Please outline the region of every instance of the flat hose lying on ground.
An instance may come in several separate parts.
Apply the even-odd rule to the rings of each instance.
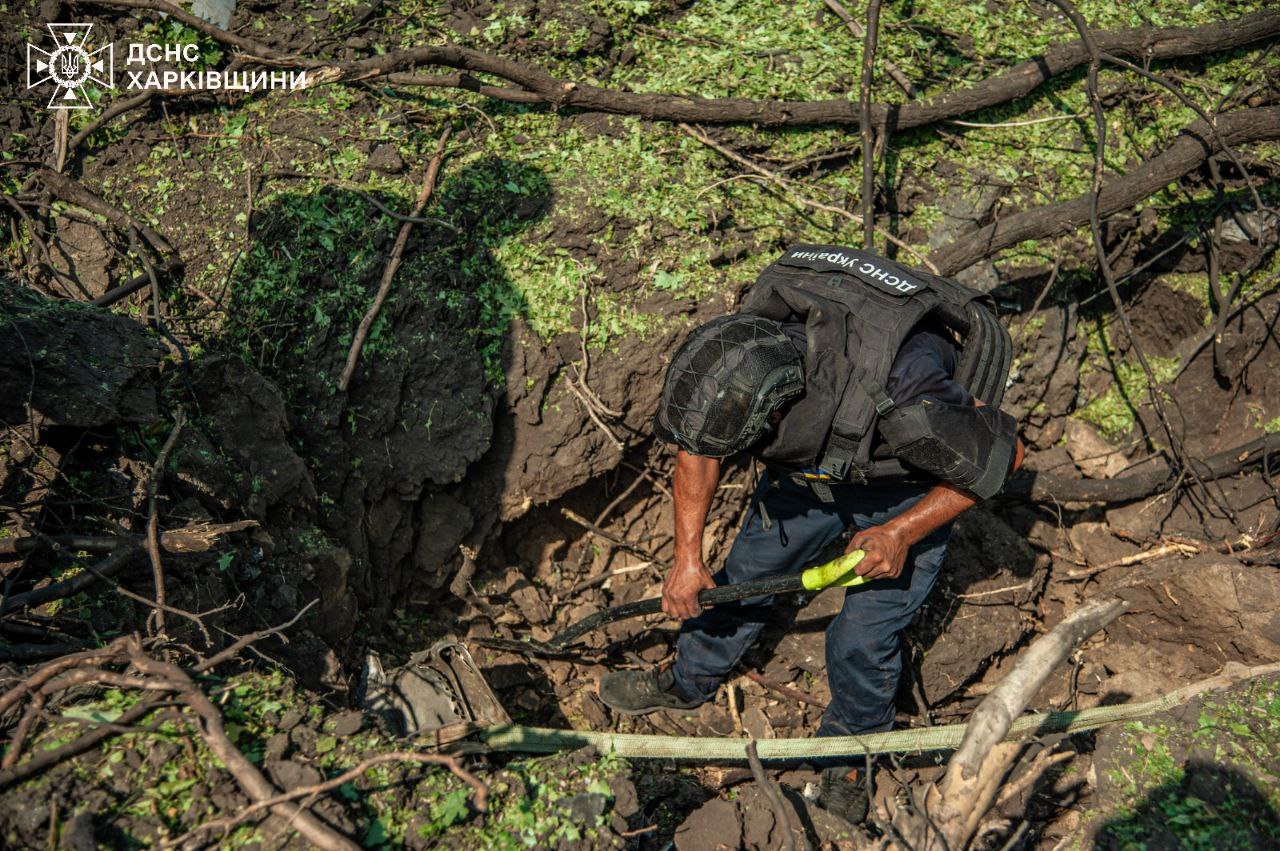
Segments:
[[[792,592],[817,592],[829,587],[855,587],[868,581],[854,571],[866,553],[861,550],[854,550],[824,564],[806,569],[801,573],[720,586],[700,591],[698,595],[699,604],[705,607],[752,598]],[[606,624],[638,616],[661,613],[662,598],[651,598],[614,606],[591,615],[568,627],[545,642],[529,640],[519,641],[496,638],[476,639],[477,644],[494,648],[536,655],[559,655],[575,639]]]
[[[611,733],[505,725],[481,730],[478,736],[491,750],[532,753],[550,753],[592,746],[600,753],[631,759],[661,759],[697,761],[744,761],[748,739],[724,737],[693,737]],[[1172,708],[1205,691],[1229,687],[1237,683],[1280,672],[1280,663],[1247,668],[1229,665],[1223,674],[1197,682],[1147,702],[1101,706],[1078,711],[1043,713],[1020,717],[1014,721],[1005,739],[1015,739],[1027,734],[1035,735],[1079,732],[1095,729],[1111,723],[1132,720]],[[823,757],[859,757],[872,754],[950,750],[959,747],[968,723],[858,735],[800,739],[775,739],[757,740],[761,760],[802,760]]]

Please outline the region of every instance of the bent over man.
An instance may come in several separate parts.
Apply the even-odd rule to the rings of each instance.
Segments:
[[[952,520],[998,490],[1023,457],[1013,418],[1000,410],[1012,350],[989,299],[945,278],[909,270],[867,251],[831,246],[796,245],[761,273],[738,314],[720,317],[696,329],[678,350],[666,376],[655,432],[678,448],[674,476],[675,558],[663,587],[663,610],[683,622],[674,663],[658,669],[609,673],[600,681],[600,699],[619,713],[640,714],[662,709],[691,710],[711,698],[765,625],[772,600],[767,596],[701,610],[697,593],[713,586],[799,572],[849,529],[853,533],[847,549],[866,551],[856,572],[874,581],[848,590],[842,609],[826,630],[826,664],[832,698],[821,722],[819,737],[890,729],[901,668],[901,635],[933,588],[942,563]],[[722,570],[713,576],[702,560],[704,526],[724,458],[745,451],[762,461],[767,470]],[[869,802],[852,760],[825,768],[818,803],[853,823],[864,820]]]

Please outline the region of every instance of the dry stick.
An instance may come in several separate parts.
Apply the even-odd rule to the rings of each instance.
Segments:
[[[754,671],[743,670],[744,676],[765,688],[787,697],[798,702],[812,706],[822,710],[827,709],[827,703],[769,679]]]
[[[169,848],[184,845],[198,835],[214,830],[227,830],[251,818],[262,811],[276,805],[303,798],[312,798],[343,785],[362,776],[371,767],[390,762],[409,762],[423,764],[443,765],[475,790],[475,806],[478,811],[486,812],[488,787],[473,774],[465,769],[457,757],[402,751],[394,751],[369,758],[336,776],[320,783],[299,787],[252,804],[231,816],[220,818],[198,826],[182,836],[165,843],[162,847]]]
[[[1070,114],[1068,115],[1059,115],[1012,121],[991,123],[959,120],[948,120],[947,123],[967,128],[988,129],[994,129],[1013,128],[1067,120],[1077,120],[1088,116],[1085,114]]]
[[[1250,174],[1232,147],[1219,136],[1216,124],[1215,115],[1211,114],[1167,79],[1122,58],[1100,51],[1098,55],[1099,59],[1130,71],[1166,89],[1208,125],[1219,147],[1241,173],[1251,194],[1256,209],[1260,211],[1271,209],[1263,202]],[[1251,239],[1257,238],[1246,225],[1243,229]]]
[[[148,89],[133,97],[115,101],[99,116],[74,135],[69,141],[67,147],[68,155],[72,152],[92,134],[118,116],[148,103],[158,92],[153,89]],[[175,91],[165,94],[179,94]]]
[[[207,647],[213,643],[203,620],[205,616],[219,613],[232,607],[232,603],[227,603],[208,611],[197,614],[183,609],[171,606],[166,603],[140,595],[125,588],[117,580],[99,574],[99,578],[109,584],[118,593],[127,598],[151,608],[152,612],[148,619],[163,612],[168,612],[192,621],[200,631]],[[86,569],[92,573],[96,570],[90,565],[85,565]]]
[[[863,242],[866,250],[874,250],[874,176],[875,172],[874,157],[874,139],[871,110],[871,89],[873,82],[875,54],[877,45],[881,0],[870,0],[867,10],[867,24],[863,51],[860,87],[860,125],[862,168],[862,194]]]
[[[1118,177],[1103,184],[1097,196],[1097,215],[1106,216],[1130,207],[1192,171],[1218,150],[1217,137],[1232,145],[1280,138],[1280,107],[1268,106],[1223,113],[1216,118],[1217,135],[1204,122],[1198,120],[1189,125],[1160,153]],[[1022,241],[1067,234],[1088,223],[1094,193],[1088,192],[1070,200],[1034,207],[1001,217],[998,221],[966,234],[932,254],[931,259],[945,276],[953,274]]]
[[[155,594],[153,614],[156,634],[164,634],[165,626],[166,596],[158,530],[158,510],[157,495],[165,474],[169,457],[185,423],[185,414],[180,409],[176,412],[174,425],[148,473],[145,488],[148,504],[148,519],[146,529],[146,547],[152,569]],[[209,638],[199,617],[195,619],[208,642]]]
[[[222,763],[249,797],[257,802],[277,797],[278,791],[228,738],[223,726],[221,713],[182,669],[170,663],[151,658],[136,648],[130,648],[130,659],[138,670],[171,686],[179,696],[200,718],[195,727],[211,751]],[[324,823],[312,813],[289,802],[281,802],[270,806],[271,811],[293,825],[309,843],[327,851],[359,851],[359,846]]]
[[[793,813],[789,804],[784,798],[778,785],[766,775],[758,755],[756,742],[753,736],[746,746],[746,755],[751,772],[777,816],[782,828],[782,846],[785,851],[796,851],[795,836],[797,831]],[[810,847],[807,837],[801,832],[804,851],[809,851]]]
[[[706,145],[732,161],[742,166],[787,191],[787,195],[805,206],[839,215],[857,224],[864,224],[864,216],[835,206],[824,204],[790,192],[792,184],[797,183],[769,170],[716,142],[708,136],[688,124],[682,123],[678,126],[698,141]],[[940,273],[931,258],[924,255],[905,242],[880,228],[875,228],[875,232],[879,234],[889,242],[914,256],[936,274]]]
[[[561,514],[594,535],[610,543],[619,548],[630,552],[655,564],[662,565],[665,570],[666,564],[655,555],[643,548],[605,530],[568,508],[561,508]]]
[[[249,61],[262,56],[262,64],[310,69],[309,78],[316,84],[381,78],[396,85],[448,86],[520,103],[542,102],[559,108],[570,107],[670,121],[759,124],[764,126],[859,125],[859,105],[845,97],[816,101],[786,101],[767,99],[704,98],[679,94],[613,91],[582,82],[558,79],[541,68],[451,44],[422,46],[342,63],[289,55],[210,24],[164,0],[93,0],[93,5],[159,11],[249,55],[238,58]],[[873,104],[874,123],[899,131],[927,125],[1023,97],[1050,79],[1084,65],[1090,57],[1078,40],[1051,46],[1043,53],[970,87],[899,106]],[[1194,27],[1159,28],[1147,26],[1095,34],[1099,45],[1106,51],[1148,61],[1194,56],[1243,46],[1280,37],[1280,12],[1263,11],[1229,21]],[[494,75],[520,88],[487,86],[466,73],[426,76],[399,73],[409,69],[432,65]]]
[[[825,0],[826,6],[843,21],[855,38],[863,39],[865,33],[864,29],[838,0]],[[885,59],[881,61],[888,75],[903,91],[910,98],[916,95],[915,87],[900,69],[891,60]]]
[[[1203,548],[1187,543],[1173,542],[1131,555],[1079,570],[1069,570],[1066,575],[1070,579],[1079,579],[1091,577],[1112,568],[1130,566],[1174,555],[1193,555],[1202,552]]]
[[[301,609],[289,620],[279,625],[243,636],[223,650],[194,666],[193,670],[198,673],[203,673],[222,663],[230,660],[241,650],[256,642],[273,635],[278,635],[298,622],[309,609],[315,605],[319,600],[312,600]]]
[[[412,225],[412,222],[404,222],[401,226],[372,305],[361,320],[350,348],[344,369],[339,380],[339,389],[346,392],[357,364],[360,353],[374,322],[377,318],[389,293],[394,276],[399,267]],[[445,147],[451,133],[451,127],[446,127],[439,140],[435,154],[429,164],[412,213],[416,217],[422,211],[432,194],[445,153]]]

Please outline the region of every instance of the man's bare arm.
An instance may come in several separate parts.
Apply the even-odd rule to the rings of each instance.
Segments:
[[[701,589],[714,587],[714,582],[703,561],[703,538],[706,520],[720,477],[720,459],[692,455],[680,449],[677,455],[673,484],[675,535],[674,545],[675,555],[673,565],[665,580],[663,590],[663,611],[670,616],[682,620],[695,616],[702,611],[696,596]]]
[[[901,574],[909,547],[956,518],[981,501],[971,494],[946,484],[938,484],[929,491],[912,507],[883,524],[856,532],[846,550],[863,549],[867,554],[856,569],[859,574],[872,579],[895,578]],[[1026,451],[1019,439],[1015,445],[1015,453],[1011,472],[1021,466]]]

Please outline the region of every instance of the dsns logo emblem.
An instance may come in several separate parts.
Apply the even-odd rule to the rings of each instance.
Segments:
[[[93,24],[71,24],[49,23],[47,27],[53,38],[53,50],[47,51],[27,43],[27,89],[50,83],[55,87],[47,106],[54,109],[87,109],[93,106],[85,89],[86,84],[93,83],[114,89],[113,46],[108,44],[95,50],[90,49],[89,40]]]

